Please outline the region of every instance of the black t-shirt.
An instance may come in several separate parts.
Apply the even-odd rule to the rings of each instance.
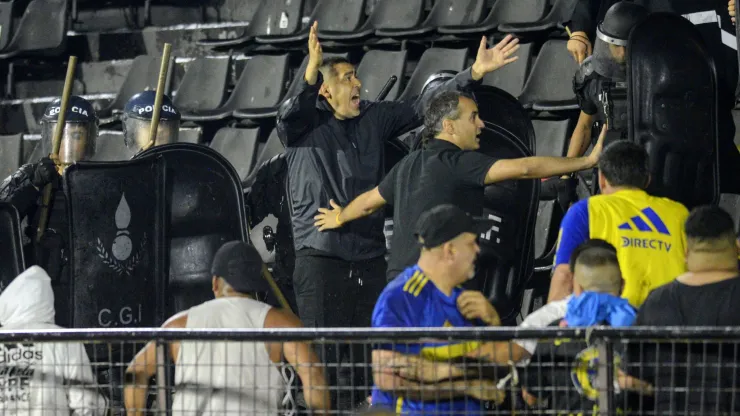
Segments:
[[[399,272],[414,264],[418,259],[420,251],[417,241],[414,236],[416,221],[424,211],[441,204],[454,204],[474,216],[482,215],[485,179],[487,172],[497,159],[475,151],[464,151],[449,141],[435,139],[430,142],[425,149],[414,152],[407,156],[392,169],[379,185],[379,193],[394,209],[394,221],[390,255],[388,266],[389,275],[393,272]]]
[[[665,342],[659,343],[634,341],[628,343],[629,373],[662,388],[656,391],[655,409],[664,413],[674,410],[700,412],[704,414],[719,414],[732,411],[740,412],[740,401],[733,399],[732,389],[736,386],[735,380],[740,379],[740,370],[728,364],[736,362],[736,350],[731,343],[722,345],[711,342]],[[674,281],[652,291],[640,309],[635,324],[639,326],[740,326],[740,276],[722,281],[698,286],[692,286]]]

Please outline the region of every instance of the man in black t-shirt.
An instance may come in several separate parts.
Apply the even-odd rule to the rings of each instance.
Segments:
[[[394,206],[394,227],[387,276],[389,281],[418,259],[420,249],[413,233],[414,223],[421,213],[437,205],[454,204],[473,216],[481,216],[484,199],[484,186],[505,180],[542,178],[586,169],[595,165],[601,152],[603,136],[589,156],[573,158],[549,157],[530,157],[515,159],[498,159],[473,151],[480,147],[478,138],[484,125],[478,114],[477,104],[472,97],[456,90],[439,93],[431,102],[425,115],[425,135],[435,138],[427,143],[425,149],[411,153],[395,166],[378,186],[360,195],[344,208],[330,200],[331,209],[320,208],[314,225],[321,231],[336,229],[349,222],[371,214],[387,204]]]
[[[641,307],[634,326],[740,326],[740,274],[737,260],[739,251],[734,230],[734,225],[730,215],[717,206],[702,206],[693,210],[686,221],[687,251],[686,259],[688,272],[679,276],[673,281],[652,291]],[[740,401],[734,400],[730,389],[735,389],[733,379],[740,377],[739,369],[722,363],[734,363],[736,359],[733,347],[723,348],[716,343],[664,343],[655,345],[645,342],[629,343],[629,361],[634,367],[628,372],[663,388],[656,391],[656,409],[666,412],[685,411],[702,412],[709,414],[740,411]],[[731,409],[733,401],[738,403]]]

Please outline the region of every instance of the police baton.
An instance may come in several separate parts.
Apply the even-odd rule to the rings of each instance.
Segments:
[[[156,141],[157,132],[160,119],[160,115],[165,87],[165,83],[167,78],[170,59],[171,47],[171,43],[165,43],[164,45],[158,81],[155,97],[154,105],[150,127],[149,141],[146,145],[142,147],[141,151],[145,151],[154,145]]]
[[[66,77],[60,104],[60,108],[52,140],[52,150],[49,157],[59,166],[58,155],[60,148],[66,120],[66,114],[74,81],[74,77],[77,59],[77,56],[70,56],[68,62]],[[51,203],[52,193],[52,184],[50,183],[44,186],[42,204],[36,238],[37,242],[41,240],[49,218],[49,207]]]

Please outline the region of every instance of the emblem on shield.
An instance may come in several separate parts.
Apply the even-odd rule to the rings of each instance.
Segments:
[[[112,243],[110,252],[108,251],[100,238],[97,239],[96,246],[97,252],[102,261],[121,276],[124,274],[130,276],[133,270],[139,263],[146,247],[147,236],[144,232],[137,251],[132,256],[133,248],[133,244],[130,233],[128,230],[131,220],[131,209],[123,192],[115,213],[114,220],[117,230],[116,235]]]

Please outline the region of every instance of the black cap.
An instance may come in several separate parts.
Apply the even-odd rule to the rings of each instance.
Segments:
[[[240,293],[259,292],[264,292],[272,290],[262,274],[263,261],[259,253],[253,246],[241,241],[232,241],[224,244],[216,253],[213,260],[211,271],[212,275],[224,278],[229,285],[236,291]]]
[[[156,92],[151,90],[147,90],[132,96],[126,104],[123,111],[129,116],[140,119],[151,120],[153,113]],[[160,113],[160,119],[167,120],[180,120],[181,116],[178,110],[167,95],[163,95],[162,106]]]
[[[97,115],[90,102],[79,96],[72,95],[69,100],[65,117],[66,122],[93,122],[97,119]],[[57,98],[47,106],[42,117],[42,120],[53,122],[57,122],[60,111],[61,98]]]
[[[467,232],[479,235],[485,233],[491,229],[496,223],[492,220],[472,217],[467,213],[461,209],[451,204],[442,204],[424,212],[420,217],[417,223],[417,233],[415,234],[420,240],[423,246],[427,248],[431,248],[439,246],[455,238],[461,234]]]

